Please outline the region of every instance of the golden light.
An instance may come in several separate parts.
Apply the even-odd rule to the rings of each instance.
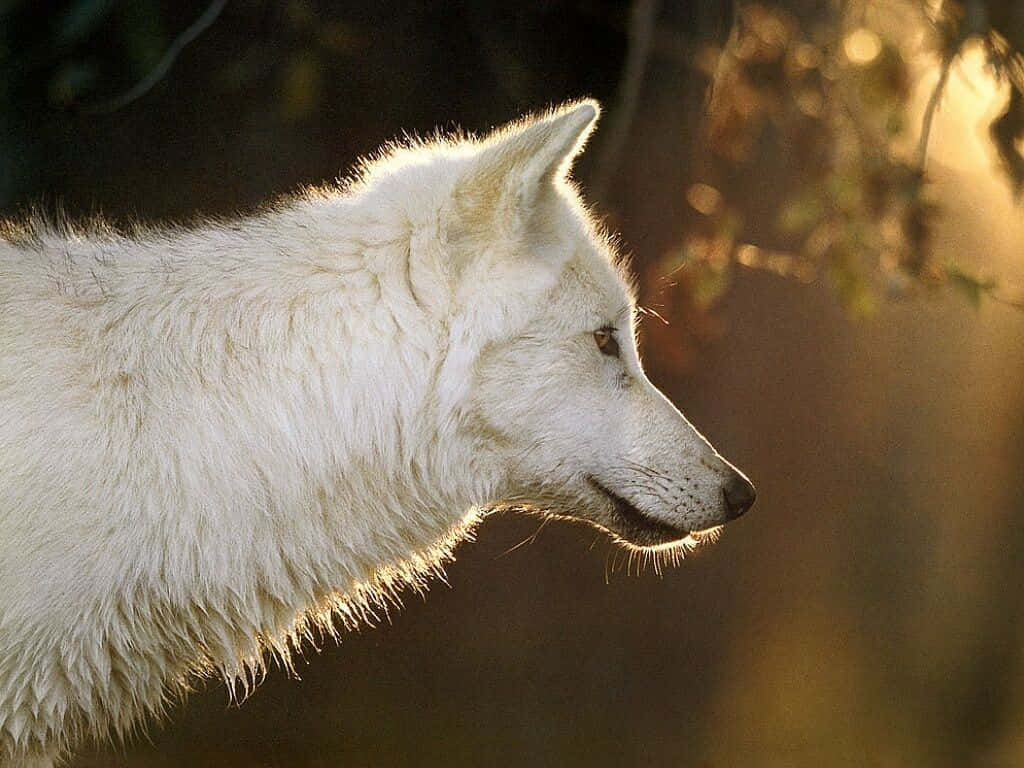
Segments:
[[[819,117],[822,115],[824,106],[824,98],[822,94],[819,90],[812,88],[804,88],[795,93],[794,98],[798,107],[802,113],[810,117]]]
[[[649,567],[660,576],[666,568],[679,566],[688,554],[692,554],[702,547],[717,542],[721,537],[724,527],[722,525],[698,531],[691,532],[682,539],[657,545],[637,545],[620,538],[613,533],[609,532],[613,539],[626,553],[626,573],[631,573],[635,569],[638,576]]]
[[[760,266],[762,262],[762,253],[760,248],[752,244],[742,244],[736,249],[735,256],[738,263],[744,266],[752,268],[756,268]]]
[[[848,34],[843,43],[843,50],[846,57],[851,63],[860,66],[867,65],[879,56],[882,50],[882,42],[880,37],[874,32],[869,29],[861,27]]]
[[[822,58],[821,50],[817,47],[809,43],[803,42],[796,46],[793,55],[793,61],[800,69],[812,69],[817,67],[821,64]]]
[[[986,50],[978,40],[966,43],[961,54],[953,64],[951,74],[945,85],[932,126],[928,158],[950,168],[973,172],[992,167],[998,162],[988,131],[990,123],[1004,108],[1009,96],[1009,84],[998,80],[989,65]],[[939,76],[940,66],[930,57],[922,53],[917,63],[922,73],[917,85],[908,114],[911,122],[920,125],[926,102],[931,95]]]
[[[703,183],[696,183],[689,187],[686,193],[686,197],[687,201],[695,210],[704,215],[711,215],[717,212],[720,208],[722,201],[721,193],[715,188]]]

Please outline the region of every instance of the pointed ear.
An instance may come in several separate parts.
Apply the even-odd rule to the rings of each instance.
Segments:
[[[567,173],[575,157],[580,153],[596,122],[599,112],[598,104],[592,99],[565,105],[537,118],[529,118],[498,130],[488,141],[488,145],[480,159],[481,170],[491,166],[494,170],[515,176],[526,188],[535,187],[563,178]]]
[[[596,122],[600,109],[597,101],[586,100],[568,104],[537,117],[526,118],[497,130],[483,142],[479,155],[474,160],[456,191],[462,207],[478,209],[476,214],[497,214],[512,207],[526,214],[545,192],[566,176],[574,159],[581,151]],[[481,206],[490,211],[479,210]]]

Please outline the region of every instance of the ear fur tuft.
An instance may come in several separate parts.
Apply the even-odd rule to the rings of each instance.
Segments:
[[[509,224],[516,221],[524,223],[545,193],[566,177],[574,159],[581,151],[601,112],[598,103],[590,99],[567,104],[536,116],[529,116],[497,129],[481,142],[481,148],[457,188],[456,197],[466,221],[489,225],[497,218]]]
[[[573,160],[582,150],[595,124],[599,114],[599,108],[596,102],[588,100],[560,108],[535,125],[544,127],[537,150],[538,172],[535,179],[539,182],[558,180],[566,176]]]
[[[527,186],[560,180],[567,174],[573,160],[581,151],[599,115],[599,107],[596,101],[587,100],[565,105],[536,117],[529,117],[498,130],[487,141],[488,146],[481,160],[483,165],[494,163],[508,172],[519,176],[521,183]]]

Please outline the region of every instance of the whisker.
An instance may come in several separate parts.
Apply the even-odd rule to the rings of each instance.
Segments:
[[[546,517],[541,520],[540,524],[534,532],[529,536],[525,538],[517,544],[501,553],[501,554],[495,557],[495,559],[506,556],[527,544],[533,543],[543,528],[547,525],[551,518],[550,517]]]
[[[637,305],[637,309],[641,314],[655,317],[667,326],[669,323],[663,316],[656,311],[648,307],[640,305]]]

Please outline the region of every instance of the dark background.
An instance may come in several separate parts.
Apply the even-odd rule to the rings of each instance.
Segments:
[[[772,228],[774,205],[824,179],[813,199],[842,201],[845,187],[833,184],[844,121],[818,116],[787,122],[783,96],[797,87],[779,80],[742,115],[769,115],[746,159],[722,149],[722,134],[708,133],[708,86],[722,73],[714,65],[744,4],[696,2],[352,3],[232,0],[147,93],[121,106],[117,99],[153,70],[178,35],[211,7],[194,1],[7,2],[0,2],[0,213],[19,217],[32,205],[78,217],[101,213],[119,224],[241,213],[300,186],[333,178],[389,138],[458,126],[476,132],[565,99],[593,95],[607,107],[597,134],[575,170],[586,195],[621,235],[640,276],[641,302],[670,321],[645,320],[642,347],[650,375],[724,454],[748,472],[759,488],[759,503],[717,543],[664,574],[626,572],[624,555],[588,528],[551,523],[528,545],[538,521],[511,517],[489,518],[424,600],[412,592],[390,619],[309,651],[295,681],[276,668],[243,706],[229,705],[225,687],[212,680],[144,736],[82,754],[72,766],[474,766],[478,765],[883,766],[1024,765],[1024,472],[1024,317],[1005,287],[1020,273],[1024,233],[1012,169],[997,151],[988,127],[1008,98],[992,84],[996,107],[982,116],[986,87],[952,91],[935,119],[927,172],[927,251],[922,258],[828,251],[809,273],[769,265],[804,263],[803,246]],[[905,51],[884,80],[884,108],[913,115],[939,70],[940,51]],[[813,2],[772,5],[812,39],[843,39],[850,15],[828,15]],[[696,182],[715,184],[730,216],[706,216],[693,207]],[[1014,3],[967,4],[1005,31],[1017,29]],[[844,231],[883,222],[889,209],[840,207]],[[743,266],[736,255],[742,242],[791,260]],[[908,27],[878,20],[883,38],[915,35],[915,4],[908,1]],[[868,70],[840,69],[820,87],[828,96]],[[704,246],[724,230],[732,237],[723,262]],[[883,141],[917,136],[916,117]],[[883,107],[866,103],[854,109],[868,121]],[[986,157],[963,154],[968,136]],[[896,179],[902,166],[883,165],[885,180]]]

